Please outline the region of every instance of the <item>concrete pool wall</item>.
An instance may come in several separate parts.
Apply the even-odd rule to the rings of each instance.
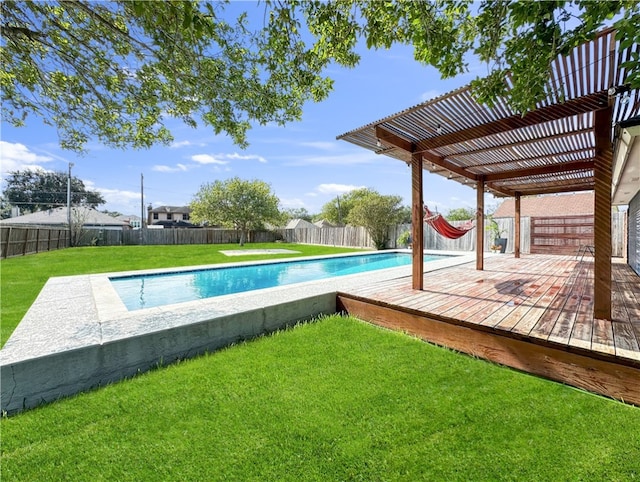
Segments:
[[[359,274],[206,299],[128,312],[107,278],[116,273],[51,278],[12,335],[0,352],[1,409],[4,413],[11,414],[48,402],[117,381],[174,361],[213,351],[237,342],[277,330],[302,320],[336,312],[336,292],[342,289],[410,275],[411,265]],[[461,255],[425,263],[425,272],[474,261],[475,255]],[[146,270],[138,273],[165,272],[173,270]]]

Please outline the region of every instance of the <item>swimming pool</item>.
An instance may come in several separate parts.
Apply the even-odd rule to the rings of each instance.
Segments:
[[[383,269],[410,265],[413,257],[410,253],[391,252],[344,256],[316,259],[246,265],[229,267],[222,266],[214,268],[182,271],[167,273],[113,277],[109,278],[113,287],[129,311],[137,310],[230,294],[298,283]],[[424,262],[447,258],[442,255],[424,255]]]

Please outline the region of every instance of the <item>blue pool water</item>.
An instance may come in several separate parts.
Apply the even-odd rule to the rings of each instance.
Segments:
[[[112,284],[129,311],[254,290],[358,273],[375,270],[410,265],[413,257],[408,253],[380,253],[372,254],[274,263],[205,269],[146,275],[138,275],[109,278]],[[425,255],[425,262],[447,257],[439,255]]]

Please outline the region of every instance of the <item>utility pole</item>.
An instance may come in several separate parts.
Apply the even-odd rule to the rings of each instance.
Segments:
[[[143,173],[141,173],[141,211],[140,234],[140,245],[144,245],[144,234],[143,232],[145,224],[145,219],[144,200],[143,177]]]
[[[68,170],[67,193],[67,217],[69,233],[68,238],[70,248],[72,245],[72,237],[71,214],[71,170],[74,165],[72,162],[68,162]]]

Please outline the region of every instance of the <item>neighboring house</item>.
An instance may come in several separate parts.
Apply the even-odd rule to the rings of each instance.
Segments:
[[[141,227],[141,218],[140,216],[132,215],[119,215],[121,216],[116,216],[115,219],[122,221],[127,224],[127,225],[133,229],[140,229]]]
[[[16,217],[5,219],[0,222],[1,225],[24,225],[48,227],[67,227],[68,223],[68,211],[66,207],[60,207],[58,208],[44,211],[40,211]],[[71,222],[74,223],[82,221],[82,225],[86,229],[121,230],[128,226],[125,222],[91,208],[79,206],[71,208]]]
[[[297,218],[298,219],[293,219],[289,221],[289,222],[285,227],[285,229],[317,229],[317,226],[303,219]]]
[[[334,225],[325,219],[323,219],[313,223],[316,227],[321,228],[328,228],[335,227]]]
[[[154,208],[150,205],[148,208],[147,224],[150,225],[156,224],[160,221],[189,221],[191,210],[188,206],[161,206]]]
[[[543,196],[521,197],[521,217],[527,217],[570,216],[579,215],[593,215],[594,211],[594,193],[591,191],[580,193],[551,195]],[[502,202],[493,214],[493,218],[511,218],[515,217],[515,201],[512,197]]]

